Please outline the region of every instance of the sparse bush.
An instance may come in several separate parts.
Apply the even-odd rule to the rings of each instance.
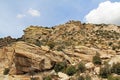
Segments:
[[[4,73],[2,74],[7,75],[9,73],[10,69],[9,68],[5,68]]]
[[[93,63],[99,65],[103,64],[102,63],[100,56],[100,54],[98,52],[93,58]]]
[[[82,73],[86,70],[85,65],[83,62],[80,62],[78,65],[78,70]]]
[[[51,76],[46,76],[42,79],[45,80],[52,80]]]
[[[76,69],[75,66],[69,66],[68,68],[67,66],[66,73],[67,75],[71,76],[75,74],[76,73]]]
[[[116,46],[112,46],[112,50],[116,50]]]
[[[108,45],[110,46],[114,43],[111,42],[109,42]]]
[[[55,72],[59,72],[65,69],[67,66],[66,62],[60,62],[56,64],[54,68]]]
[[[46,26],[47,27],[43,27],[46,29],[50,29],[50,28]]]
[[[47,45],[51,48],[49,49],[53,49],[55,47],[55,43],[53,42],[49,42]]]

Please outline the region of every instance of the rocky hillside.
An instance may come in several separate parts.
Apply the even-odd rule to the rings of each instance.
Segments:
[[[50,46],[51,43],[54,49],[66,48],[72,46],[76,46],[80,45],[89,47],[93,47],[99,49],[112,49],[119,50],[120,48],[120,26],[113,25],[107,24],[109,25],[103,24],[96,25],[94,24],[87,24],[83,23],[83,24],[79,21],[69,21],[69,22],[51,28],[47,28],[36,26],[31,26],[24,30],[24,38],[23,36],[24,41],[29,43],[33,43],[40,46],[41,45],[46,45]]]
[[[7,45],[17,41],[17,39],[13,38],[10,36],[4,38],[0,38],[0,47],[7,46]]]
[[[73,20],[63,24],[61,24],[50,28],[46,27],[38,26],[31,26],[27,28],[24,30],[24,34],[21,38],[17,39],[12,39],[11,37],[3,38],[0,39],[0,70],[0,80],[5,80],[3,79],[12,80],[19,80],[17,79],[24,80],[76,80],[99,80],[103,79],[112,80],[120,80],[120,26],[113,25],[109,24],[90,24],[82,23],[79,21],[73,21]]]

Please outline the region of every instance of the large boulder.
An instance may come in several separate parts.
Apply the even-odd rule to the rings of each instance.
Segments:
[[[82,54],[91,55],[95,55],[96,53],[96,49],[90,48],[83,46],[75,46],[75,52],[84,53]]]
[[[32,67],[32,70],[37,71],[41,71],[48,70],[52,68],[56,62],[62,62],[64,60],[64,56],[61,54],[54,53],[53,51],[49,51],[44,49],[43,51],[40,47],[30,44],[28,44],[24,42],[18,42],[17,44],[13,45],[13,46],[15,50],[15,62],[16,68],[18,72],[18,73],[25,72],[23,73],[28,72],[31,70]]]
[[[62,61],[67,59],[69,61],[70,58],[66,55],[64,55],[61,51],[60,53],[58,52],[49,50],[49,51],[45,49],[44,50],[41,48],[32,44],[30,44],[25,42],[19,41],[21,42],[17,42],[12,45],[9,47],[5,47],[2,49],[0,51],[1,55],[0,53],[0,63],[2,65],[0,65],[2,74],[5,68],[9,68],[10,69],[10,73],[8,74],[21,74],[30,72],[31,70],[36,71],[42,71],[52,69],[50,68],[54,67],[55,63],[59,62],[63,62]]]

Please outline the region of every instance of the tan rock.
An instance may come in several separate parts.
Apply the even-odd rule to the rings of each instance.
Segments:
[[[66,59],[67,60],[70,62],[70,57],[67,57],[69,56],[63,54],[62,52],[46,51],[46,50],[32,44],[30,44],[23,42],[19,41],[21,42],[18,42],[14,44],[10,47],[7,47],[3,48],[2,53],[2,57],[0,57],[1,61],[0,62],[1,66],[0,64],[0,69],[2,73],[1,74],[3,73],[5,67],[6,68],[10,68],[10,73],[8,74],[15,74],[16,71],[16,74],[20,74],[30,72],[32,67],[33,72],[34,70],[41,71],[42,71],[50,69],[54,66],[55,63],[60,62],[61,62]]]
[[[49,46],[41,46],[42,49],[46,51],[49,51],[50,50]]]
[[[88,69],[93,69],[95,67],[93,63],[91,62],[87,63],[86,62],[85,67]]]
[[[94,71],[98,76],[100,72],[100,67],[96,67],[95,66]]]
[[[81,53],[89,55],[95,55],[96,54],[96,50],[94,50],[94,49],[83,46],[75,46],[75,51]]]
[[[115,63],[120,63],[120,55],[115,55],[117,56],[112,57],[108,63],[108,64],[113,65]]]
[[[69,80],[69,76],[67,74],[60,72],[58,72],[58,76],[60,77],[60,80]]]
[[[110,54],[103,54],[99,57],[102,59],[110,59],[112,55]]]

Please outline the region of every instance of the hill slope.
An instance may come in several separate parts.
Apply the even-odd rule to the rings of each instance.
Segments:
[[[112,72],[118,76],[119,76],[120,65],[118,64],[117,63],[120,63],[120,27],[115,25],[107,24],[90,24],[82,23],[79,21],[73,21],[73,20],[63,24],[61,24],[50,28],[46,27],[38,26],[31,26],[27,28],[24,31],[24,35],[20,38],[16,39],[10,38],[12,37],[1,38],[0,41],[0,65],[0,75],[4,76],[3,78],[1,77],[0,79],[2,80],[7,77],[1,74],[5,73],[10,74],[10,75],[14,75],[14,77],[10,76],[8,80],[14,79],[18,79],[19,78],[24,80],[25,79],[30,79],[31,72],[34,72],[34,77],[40,78],[37,80],[42,80],[47,75],[51,77],[52,79],[57,80],[69,80],[67,79],[74,80],[78,80],[78,78],[82,76],[86,79],[88,75],[90,76],[92,80],[100,80],[99,76],[97,75],[101,75],[101,77],[105,77],[100,72],[102,68],[108,64],[110,69],[111,71],[112,67],[109,66],[113,66],[115,62],[117,65],[119,67],[115,67],[113,68],[118,69],[118,72]],[[85,71],[82,73],[78,67],[81,63],[85,63],[84,64],[82,68],[83,70],[85,66]],[[75,67],[76,70],[73,69],[73,71],[67,69],[71,66]],[[70,77],[71,73],[72,72],[76,71],[76,73]],[[95,56],[97,56],[97,60],[96,57],[94,62],[94,58]],[[63,71],[59,69],[64,68]],[[59,72],[54,72],[54,70],[56,71],[57,70]],[[111,73],[106,73],[109,74],[113,76]]]

